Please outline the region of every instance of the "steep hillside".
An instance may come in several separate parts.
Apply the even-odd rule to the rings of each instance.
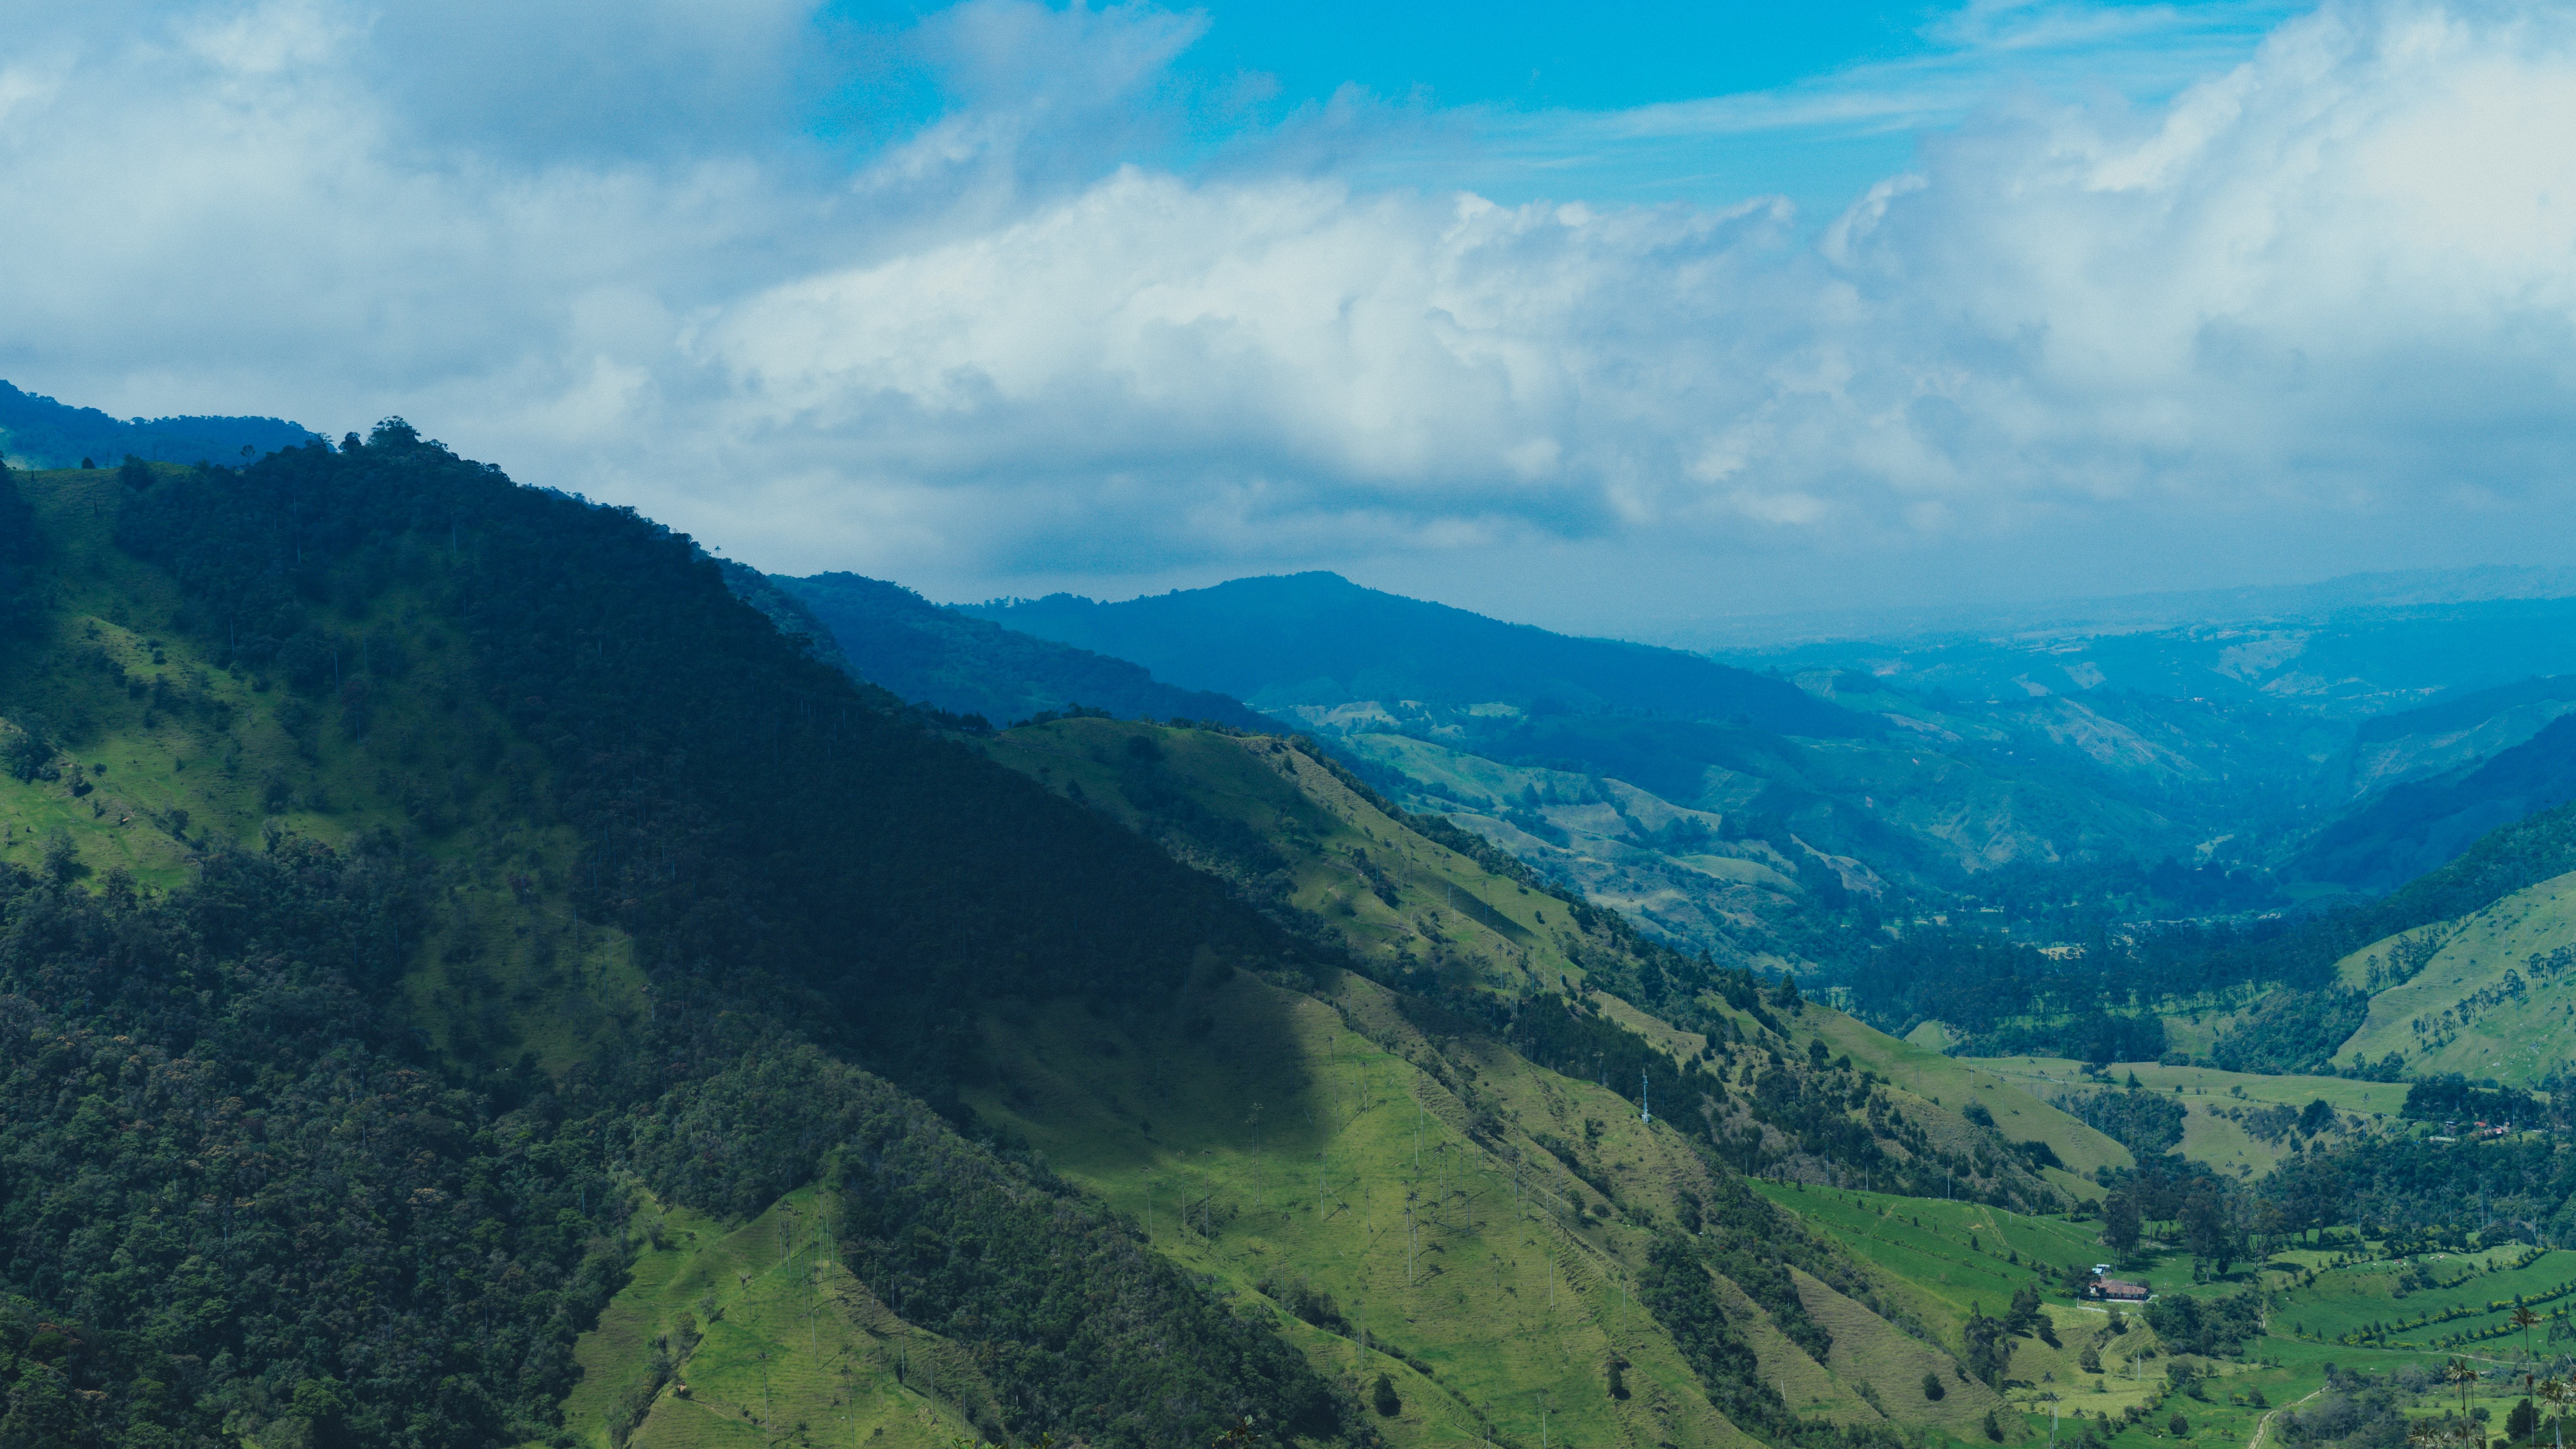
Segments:
[[[526,489],[389,424],[359,446],[293,449],[245,469],[9,476],[37,526],[34,626],[0,638],[1,819],[0,1124],[0,1387],[28,1413],[82,1414],[114,1443],[251,1433],[262,1442],[473,1444],[546,1440],[605,1341],[627,1405],[651,1417],[673,1350],[626,1362],[614,1342],[632,1254],[652,1237],[646,1195],[733,1229],[819,1177],[833,1200],[831,1261],[874,1264],[903,1319],[983,1365],[992,1398],[940,1408],[844,1333],[823,1395],[912,1395],[888,1435],[934,1443],[960,1412],[990,1437],[1061,1430],[1104,1444],[1199,1444],[1240,1411],[1330,1438],[1368,1437],[1358,1408],[1274,1334],[1239,1322],[1043,1168],[979,1144],[857,1060],[948,1101],[975,1054],[968,990],[1121,1010],[1166,999],[1199,960],[1293,960],[1297,943],[1146,843],[892,712],[728,596],[713,564],[634,515]],[[1055,1263],[1088,1257],[1120,1266],[1116,1320],[1180,1350],[1152,1360],[1083,1350],[1083,1315],[998,1317],[993,1305],[1070,1287]],[[907,1256],[920,1236],[992,1247],[992,1272],[967,1280]],[[723,1402],[745,1408],[750,1365],[702,1365]],[[745,1301],[738,1321],[774,1335],[780,1310]]]
[[[2576,1009],[2563,989],[2576,958],[2576,873],[2545,880],[2461,917],[2397,933],[2355,952],[2338,965],[2344,982],[2355,989],[2372,990],[2367,1017],[2334,1054],[2338,1065],[2378,1062],[2394,1054],[2417,1079],[2448,1073],[2524,1087],[2555,1086],[2576,1060]]]
[[[1044,714],[1063,714],[1082,706],[1125,718],[1206,720],[1238,728],[1267,729],[1276,727],[1230,696],[1161,683],[1140,665],[997,625],[959,610],[942,608],[897,585],[841,572],[769,581],[798,600],[826,627],[858,675],[906,699],[961,716],[976,716],[1004,726]]]
[[[1728,1421],[1760,1432],[1781,1411],[1963,1431],[1998,1404],[1972,1383],[1937,1401],[1919,1392],[1926,1356],[1945,1370],[1965,1342],[1968,1305],[1916,1293],[1833,1243],[1755,1227],[1769,1211],[1741,1192],[1744,1176],[1894,1185],[2026,1206],[2099,1192],[2081,1173],[2129,1162],[2117,1145],[1991,1076],[1971,1082],[1954,1061],[1894,1041],[1794,993],[1657,948],[1439,818],[1404,815],[1300,743],[1085,719],[1007,731],[986,744],[993,757],[1113,816],[1219,877],[1354,970],[1324,978],[1214,978],[1170,1027],[1062,1020],[1005,1010],[989,1018],[998,1077],[970,1094],[983,1114],[1029,1136],[1055,1165],[1141,1216],[1160,1210],[1169,1250],[1332,1333],[1315,1350],[1357,1364],[1364,1314],[1405,1407],[1391,1433],[1529,1433],[1541,1408],[1568,1416],[1562,1432],[1685,1438],[1668,1355],[1692,1352],[1654,1301],[1661,1229],[1677,1221],[1727,1254],[1721,1286],[1764,1382],[1781,1400],[1712,1398]],[[1575,1392],[1614,1364],[1642,1401]]]
[[[2554,719],[2576,709],[2576,676],[2558,674],[2473,692],[2429,706],[2365,719],[2357,727],[2339,787],[2345,799],[2360,799],[2398,783],[2437,774],[2486,759],[2527,740]]]
[[[2483,760],[2428,779],[2398,784],[2350,815],[2320,830],[2283,869],[2296,876],[2374,891],[2389,889],[2445,864],[2492,830],[2576,799],[2576,719],[2561,717],[2543,726],[2528,739]]]
[[[1773,981],[1669,950],[1454,826],[1406,815],[1302,744],[1093,718],[961,736],[866,689],[741,600],[694,546],[626,512],[527,489],[389,423],[361,444],[293,449],[246,468],[10,476],[42,545],[21,560],[37,613],[0,646],[0,1015],[0,1388],[31,1412],[89,1416],[111,1443],[239,1436],[264,1444],[704,1443],[1077,1436],[1096,1446],[1202,1445],[1229,1424],[1313,1443],[1535,1442],[1531,1431],[1647,1443],[1891,1444],[1895,1429],[1978,1430],[1996,1389],[1958,1376],[1975,1324],[1781,1217],[1746,1178],[1894,1183],[2035,1210],[2082,1191],[2084,1133],[2062,1119],[1978,1121],[1886,1078],[1899,1048]]]

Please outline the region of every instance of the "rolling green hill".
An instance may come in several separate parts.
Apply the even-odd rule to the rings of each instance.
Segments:
[[[2368,1017],[2336,1053],[2337,1063],[2375,1062],[2395,1053],[2414,1077],[2451,1073],[2533,1088],[2563,1076],[2576,1054],[2576,1022],[2562,987],[2570,962],[2576,962],[2576,875],[2563,875],[2520,890],[2466,916],[2398,933],[2355,952],[2338,966],[2344,982],[2360,990],[2399,976],[2370,997]]]

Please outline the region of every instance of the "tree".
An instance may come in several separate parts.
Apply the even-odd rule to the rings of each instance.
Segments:
[[[2223,1276],[2231,1264],[2235,1249],[2225,1210],[2214,1192],[2205,1189],[2195,1192],[2185,1201],[2180,1216],[2184,1247],[2209,1267],[2214,1276]]]
[[[2508,1440],[2528,1442],[2535,1439],[2540,1417],[2531,1398],[2525,1397],[2518,1402],[2508,1415],[2505,1427],[2505,1436]]]
[[[2336,1114],[2330,1104],[2321,1098],[2312,1100],[2303,1110],[2297,1124],[2299,1132],[2309,1136],[2314,1136],[2331,1128],[2336,1123]]]
[[[2103,1214],[2103,1240],[2115,1250],[2124,1253],[2134,1250],[2140,1240],[2142,1223],[2136,1197],[2129,1191],[2125,1189],[2111,1193],[2105,1202]]]
[[[1984,1315],[1981,1308],[1974,1305],[1963,1330],[1967,1351],[1967,1368],[1970,1376],[1999,1391],[2014,1348],[2004,1322]]]
[[[2168,1430],[2175,1438],[2187,1438],[2190,1432],[2189,1422],[2182,1414],[2176,1413],[2168,1420]]]
[[[1926,1400],[1937,1402],[1946,1397],[1946,1389],[1935,1372],[1925,1372],[1921,1382],[1921,1390]]]
[[[1389,1375],[1383,1372],[1376,1376],[1371,1390],[1372,1406],[1382,1417],[1393,1417],[1401,1411],[1402,1403]]]
[[[2028,1334],[2041,1319],[2041,1297],[2035,1285],[2025,1284],[2015,1292],[2009,1304],[2004,1323],[2007,1331],[2014,1334]]]
[[[2527,1358],[2530,1353],[2530,1332],[2542,1319],[2528,1304],[2517,1304],[2508,1319],[2512,1326],[2521,1330],[2525,1340],[2525,1352]]]

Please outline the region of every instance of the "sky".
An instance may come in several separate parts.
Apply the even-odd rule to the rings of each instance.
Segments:
[[[519,479],[630,505],[774,573],[853,569],[951,601],[1068,590],[1109,598],[1306,568],[1557,628],[1680,640],[1749,615],[2302,582],[2365,570],[2563,562],[2576,539],[2568,463],[2576,448],[2576,9],[2517,3],[1752,5],[890,4],[712,0],[0,4],[0,378],[117,415],[281,414],[335,435],[391,414]]]

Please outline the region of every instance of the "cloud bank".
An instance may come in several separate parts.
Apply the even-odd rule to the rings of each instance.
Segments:
[[[1722,207],[1493,202],[1457,189],[1367,181],[1373,145],[1416,146],[1445,119],[1354,95],[1248,124],[1173,69],[1206,20],[1138,6],[1098,11],[976,0],[899,34],[852,31],[801,5],[455,6],[408,15],[302,1],[81,15],[18,6],[0,99],[0,377],[119,412],[281,412],[335,432],[392,411],[522,478],[631,502],[769,568],[857,568],[957,597],[1073,584],[1110,592],[1290,567],[1343,567],[1520,615],[1593,621],[1819,602],[1841,589],[1925,592],[2213,583],[2412,563],[2531,561],[2571,542],[2568,466],[2576,425],[2576,27],[2554,6],[2338,3],[2280,24],[2252,55],[2152,107],[2004,89],[1822,228],[1764,197]]]

